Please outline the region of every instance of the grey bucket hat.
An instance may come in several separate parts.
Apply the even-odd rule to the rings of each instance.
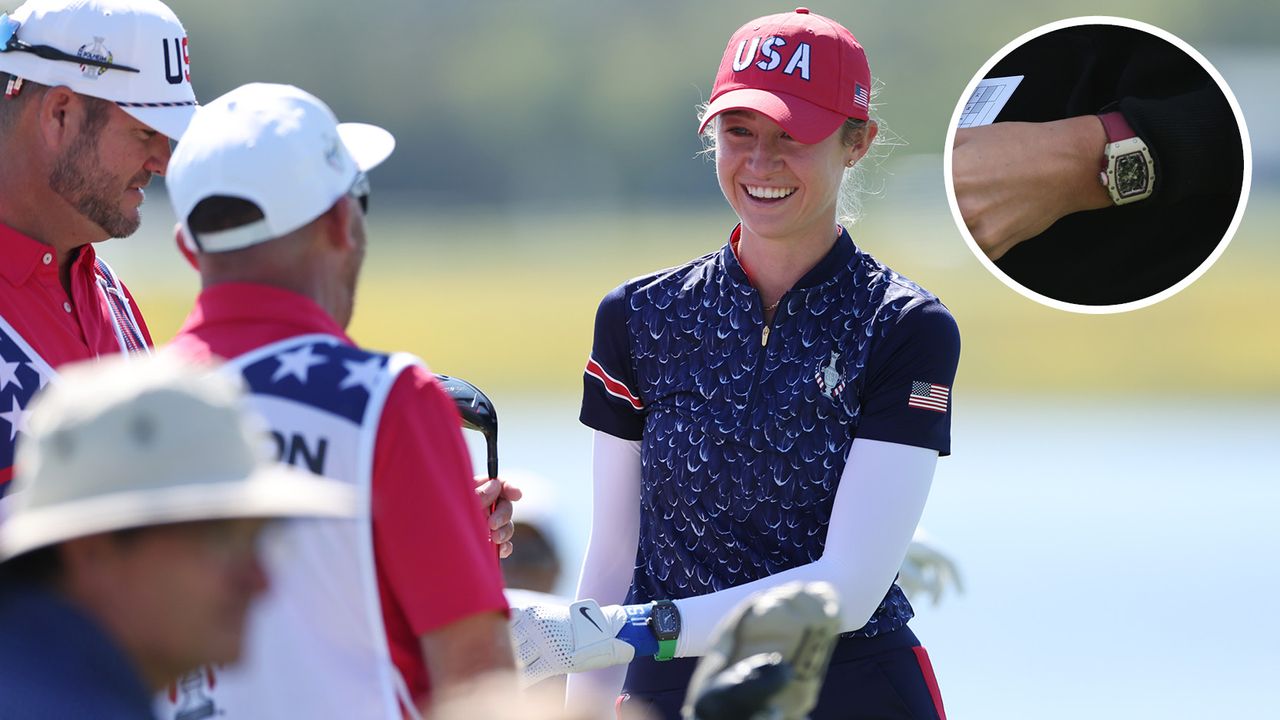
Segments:
[[[0,501],[0,562],[29,551],[79,537],[121,529],[188,521],[250,517],[351,516],[357,512],[357,497],[350,486],[297,471],[267,460],[263,425],[245,413],[240,379],[162,355],[153,357],[117,358],[65,367],[54,382],[34,401],[25,432],[19,439],[12,492]]]

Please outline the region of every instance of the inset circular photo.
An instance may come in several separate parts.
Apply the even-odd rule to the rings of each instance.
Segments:
[[[949,202],[959,229],[976,255],[993,274],[1019,293],[1048,306],[1083,313],[1121,312],[1154,304],[1182,290],[1205,272],[1225,249],[1244,212],[1252,171],[1248,135],[1239,105],[1223,77],[1196,49],[1161,28],[1118,17],[1082,17],[1052,23],[1028,32],[1002,48],[976,74],[957,103],[948,134],[944,163]]]

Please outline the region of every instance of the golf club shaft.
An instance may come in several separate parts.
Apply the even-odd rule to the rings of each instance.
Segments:
[[[437,376],[444,390],[454,402],[464,428],[480,432],[486,439],[488,480],[498,479],[497,431],[497,415],[492,403],[487,396],[474,385],[464,380],[439,374]],[[496,511],[497,498],[489,506],[490,516]],[[498,553],[501,558],[501,549],[499,545]]]
[[[492,433],[486,435],[487,459],[487,467],[489,479],[498,479],[497,431],[496,433],[496,423]],[[496,511],[497,500],[490,504],[490,515]],[[500,561],[501,559],[501,546],[498,546],[497,551]]]

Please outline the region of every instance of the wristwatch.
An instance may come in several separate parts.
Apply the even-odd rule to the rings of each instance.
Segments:
[[[1154,161],[1149,149],[1143,140],[1136,135],[1120,111],[1102,113],[1097,116],[1103,125],[1108,141],[1104,151],[1103,168],[1099,175],[1100,183],[1106,187],[1114,204],[1123,205],[1143,200],[1151,195],[1155,182]]]
[[[663,661],[672,659],[675,655],[677,643],[681,628],[681,621],[679,611],[671,600],[660,600],[655,603],[647,621],[648,627],[658,642],[659,651],[654,655],[654,660]]]

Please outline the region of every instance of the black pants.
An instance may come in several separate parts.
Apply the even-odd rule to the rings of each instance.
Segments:
[[[927,653],[909,628],[904,628],[871,638],[845,636],[836,645],[818,703],[811,715],[811,720],[946,720],[941,698]],[[664,720],[679,720],[688,684],[698,658],[680,658],[662,662],[639,657],[629,667],[620,705],[644,703]]]

